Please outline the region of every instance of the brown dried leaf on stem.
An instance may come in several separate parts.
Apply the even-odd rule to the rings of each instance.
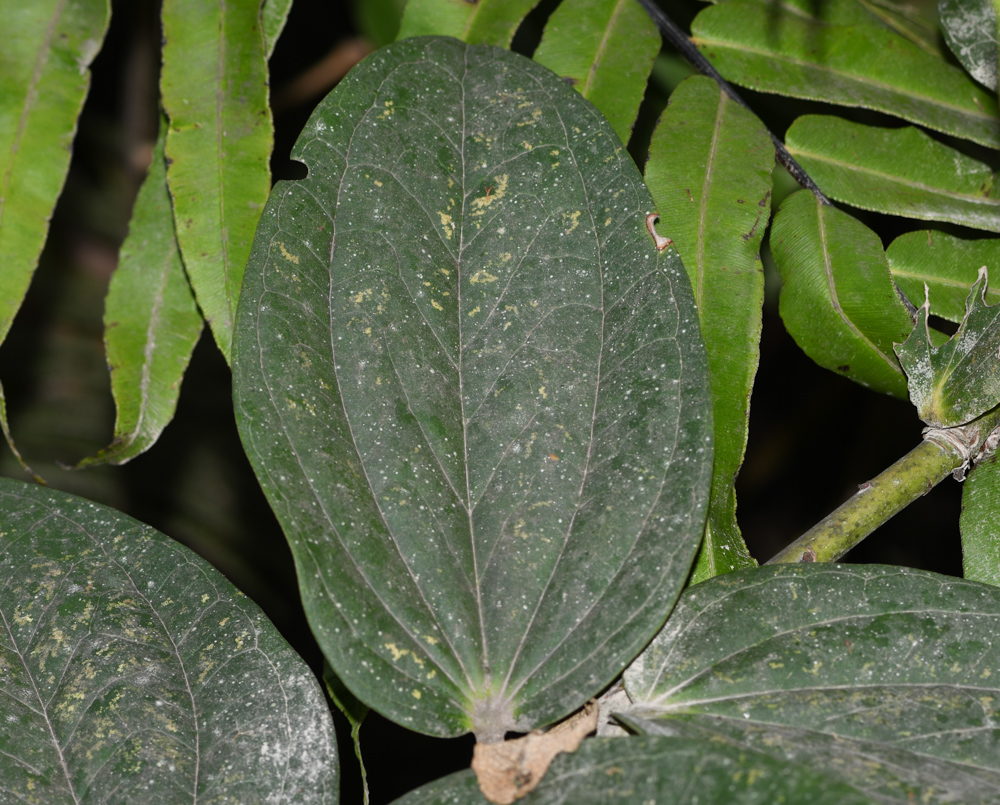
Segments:
[[[486,798],[499,805],[509,805],[533,790],[540,782],[556,755],[575,751],[585,737],[597,728],[599,706],[593,699],[579,712],[545,732],[537,731],[517,739],[491,744],[476,743],[471,767],[477,776],[480,788]]]

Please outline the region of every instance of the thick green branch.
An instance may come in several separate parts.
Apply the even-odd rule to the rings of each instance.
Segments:
[[[881,525],[919,497],[925,494],[950,474],[955,473],[962,477],[970,462],[979,460],[995,450],[1000,426],[1000,410],[996,409],[964,426],[947,429],[928,429],[921,444],[872,480],[860,486],[858,492],[837,509],[766,563],[835,562]]]

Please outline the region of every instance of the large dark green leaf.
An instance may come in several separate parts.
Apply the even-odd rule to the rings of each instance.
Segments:
[[[998,87],[998,43],[997,12],[993,0],[939,0],[938,9],[942,32],[949,47],[962,64],[976,80],[995,91]]]
[[[628,143],[653,63],[661,47],[661,38],[656,26],[637,0],[581,0],[561,4],[548,20],[541,42],[533,58],[573,84],[576,89],[603,113],[623,142]]]
[[[965,240],[943,232],[931,230],[921,230],[898,236],[885,251],[893,281],[917,308],[924,300],[926,285],[928,289],[932,314],[958,324],[964,317],[966,301],[977,278],[980,267],[986,266],[995,277],[1000,277],[1000,239],[987,239]],[[1000,287],[995,286],[987,289],[986,302],[992,305],[1000,302]]]
[[[1000,233],[1000,188],[995,187],[995,175],[989,166],[938,142],[914,127],[891,129],[861,125],[833,116],[807,115],[796,120],[786,134],[786,144],[789,150],[829,197],[860,208],[919,219],[943,221]]]
[[[234,371],[238,420],[246,449],[292,545],[309,621],[336,672],[361,700],[409,727],[446,736],[473,730],[486,739],[548,723],[573,711],[610,681],[661,625],[683,583],[703,529],[711,459],[706,359],[687,277],[675,251],[658,252],[644,226],[652,202],[631,160],[600,113],[550,71],[516,54],[439,37],[400,41],[370,56],[319,106],[294,152],[310,169],[306,180],[278,185],[262,218],[244,286]]]
[[[774,148],[760,119],[723,95],[713,80],[694,76],[677,87],[653,136],[645,176],[657,205],[660,233],[674,239],[691,279],[703,334],[709,356],[715,433],[715,465],[708,526],[693,581],[755,564],[745,547],[736,519],[735,479],[743,460],[746,444],[751,391],[758,361],[764,279],[759,250],[769,217]]]
[[[1000,794],[1000,764],[995,723],[1000,715],[1000,590],[981,584],[905,568],[816,564],[764,568],[721,576],[687,590],[664,629],[624,677],[634,703],[628,723],[648,733],[710,738],[772,756],[794,768],[806,767],[834,778],[881,802],[995,802]]]
[[[1000,463],[995,454],[977,465],[963,484],[962,507],[960,519],[963,559],[963,571],[965,578],[1000,586]]]
[[[43,803],[336,803],[337,761],[333,726],[317,681],[260,610],[203,559],[153,529],[108,508],[69,495],[4,479],[0,481],[0,750],[0,801]]]
[[[872,802],[849,786],[802,765],[792,765],[755,750],[709,736],[687,735],[679,736],[636,736],[625,738],[597,738],[585,741],[574,754],[558,756],[537,788],[518,801],[522,805],[603,805],[610,803],[674,805],[705,803],[723,805],[771,805],[784,802],[817,805],[860,805]],[[489,802],[481,793],[475,776],[468,770],[435,781],[395,801],[397,805],[485,805]]]
[[[920,308],[916,325],[905,342],[896,346],[895,350],[906,373],[910,399],[922,420],[934,427],[953,427],[967,423],[1000,404],[1000,305],[986,306],[986,295],[988,270],[982,267],[967,299],[965,315],[955,335],[945,343],[935,346],[928,326],[929,300]]]
[[[81,461],[82,466],[104,462],[123,464],[150,448],[173,417],[184,373],[204,324],[184,272],[184,268],[176,240],[164,158],[164,122],[150,168],[135,204],[127,238],[123,244],[120,260],[112,278],[105,305],[105,341],[117,414],[113,443],[92,458]]]
[[[170,122],[166,145],[168,164],[167,178],[174,204],[177,238],[191,286],[221,352],[230,361],[233,322],[239,291],[253,233],[270,188],[269,158],[273,142],[268,93],[264,34],[261,29],[260,0],[164,0],[162,14],[164,42],[161,87],[163,105]],[[272,37],[278,34],[274,19],[267,19]]]
[[[728,80],[760,91],[878,110],[924,126],[993,147],[1000,147],[1000,124],[996,98],[975,84],[965,73],[888,30],[872,26],[845,26],[825,25],[790,14],[777,13],[767,6],[751,2],[733,2],[704,9],[692,24],[693,40]]]
[[[832,206],[819,204],[812,193],[803,189],[786,198],[774,220],[769,242],[782,280],[779,308],[784,324],[799,346],[817,363],[876,390],[905,399],[907,393],[904,375],[892,346],[905,340],[913,328],[912,320],[892,284],[882,247],[877,235],[853,217]]]

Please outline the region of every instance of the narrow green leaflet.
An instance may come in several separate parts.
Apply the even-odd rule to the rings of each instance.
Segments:
[[[0,14],[4,27],[4,42],[0,52],[0,267],[0,340],[2,344],[25,296],[46,238],[50,219],[67,174],[78,117],[90,85],[89,65],[100,49],[110,16],[109,0],[82,0],[72,3],[50,0],[25,3],[18,0],[0,0]],[[13,448],[7,422],[3,392],[0,388],[0,428]]]
[[[0,723],[0,802],[65,803],[337,803],[338,771],[333,725],[319,685],[308,668],[256,606],[204,560],[157,531],[111,509],[47,488],[1,479],[0,484]]]
[[[398,39],[427,35],[444,35],[454,37],[472,44],[494,45],[505,48],[509,47],[517,30],[524,18],[537,4],[538,0],[479,0],[472,2],[465,0],[407,0],[399,30]]]
[[[892,129],[862,125],[834,116],[807,115],[797,119],[786,133],[786,147],[829,197],[859,208],[925,220],[943,221],[1000,233],[1000,189],[989,166],[936,141],[915,127]]]
[[[952,427],[964,424],[1000,404],[1000,305],[986,306],[987,269],[983,268],[967,299],[965,315],[958,330],[950,340],[937,347],[932,344],[928,325],[929,301],[920,308],[916,325],[906,341],[896,346],[896,352],[907,376],[910,398],[923,421],[932,427]]]
[[[820,365],[875,390],[901,398],[907,395],[904,375],[893,350],[893,344],[904,341],[913,328],[913,321],[893,287],[879,237],[856,219],[834,207],[819,204],[811,192],[802,189],[785,199],[772,225],[770,244],[782,281],[779,310],[786,328],[803,351]]]
[[[624,144],[628,143],[653,63],[661,47],[661,36],[655,24],[637,0],[581,0],[562,3],[548,20],[540,43],[533,56],[534,60],[571,82],[576,89],[605,115]]]
[[[967,240],[936,230],[921,230],[903,234],[895,239],[886,250],[886,256],[893,281],[917,308],[925,299],[925,285],[929,289],[930,313],[957,324],[964,318],[966,301],[978,276],[980,267],[986,266],[995,276],[1000,276],[1000,239],[985,239]],[[1000,288],[993,287],[986,290],[986,304],[994,305],[1000,302]]]
[[[746,549],[736,519],[735,479],[742,463],[746,445],[751,390],[758,362],[764,277],[758,250],[769,219],[774,147],[760,119],[723,95],[711,78],[691,77],[677,87],[652,138],[645,178],[657,205],[659,233],[673,239],[691,279],[710,366],[715,434],[715,463],[708,526],[693,581],[755,564]]]
[[[196,299],[222,353],[230,361],[233,322],[242,276],[256,225],[270,188],[269,160],[272,144],[272,128],[267,96],[267,64],[259,16],[260,0],[163,0],[162,19],[164,40],[161,94],[169,125],[166,147],[168,162],[167,178],[174,205],[177,238]]]
[[[430,36],[396,43],[370,56],[318,107],[293,153],[309,167],[308,179],[276,186],[259,227],[241,301],[234,374],[237,417],[245,447],[293,548],[307,617],[332,667],[358,699],[407,727],[441,736],[474,731],[486,741],[549,724],[577,709],[609,683],[660,627],[686,578],[703,531],[711,469],[711,423],[706,360],[687,276],[675,251],[658,252],[644,224],[653,202],[617,136],[593,106],[549,70],[509,51]]]
[[[880,802],[995,802],[1000,795],[1000,758],[997,754],[995,722],[1000,714],[1000,590],[978,583],[900,567],[809,564],[766,567],[718,577],[686,590],[665,628],[625,674],[626,687],[634,702],[626,722],[643,732],[709,739],[769,755],[793,770],[806,768],[841,782]]]
[[[773,11],[754,2],[733,2],[704,9],[692,24],[693,40],[727,80],[761,91],[877,110],[927,127],[996,148],[1000,146],[1000,123],[996,97],[976,85],[965,73],[888,30],[867,26],[829,26]]]
[[[516,802],[522,805],[606,805],[610,803],[655,803],[659,805],[690,805],[700,803],[735,805],[773,805],[777,803],[808,803],[812,805],[869,805],[872,801],[849,786],[806,767],[788,764],[763,753],[709,736],[669,736],[587,739],[575,753],[558,755],[538,787]],[[462,771],[431,783],[395,801],[395,805],[488,805],[489,801],[481,793],[475,776],[471,771]]]
[[[265,58],[269,58],[272,54],[277,41],[285,25],[293,0],[264,0],[260,10],[261,24],[265,45]]]
[[[963,575],[968,579],[1000,586],[1000,465],[995,454],[976,465],[965,481],[963,486],[960,522],[963,558]]]
[[[928,52],[937,55],[941,54],[937,42],[937,28],[920,17],[916,7],[894,3],[889,0],[802,0],[755,0],[753,1],[765,6],[773,13],[789,14],[825,24],[846,26],[855,25],[882,25],[905,37]],[[729,2],[733,0],[713,0],[713,2]]]
[[[113,443],[95,456],[81,462],[81,466],[102,463],[124,463],[150,448],[173,417],[183,376],[204,324],[186,277],[176,241],[163,152],[165,125],[161,125],[161,135],[154,151],[151,166],[135,204],[128,237],[122,247],[119,263],[112,277],[105,306],[105,341],[117,414]]]
[[[998,58],[1000,54],[998,47],[997,13],[993,0],[938,0],[938,14],[945,41],[958,60],[975,79],[985,86],[995,91],[998,87]]]

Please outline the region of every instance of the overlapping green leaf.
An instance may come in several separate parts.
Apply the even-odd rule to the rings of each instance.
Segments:
[[[755,2],[733,2],[704,9],[692,24],[693,40],[726,79],[756,90],[877,110],[937,130],[993,147],[1000,147],[1000,123],[996,97],[980,88],[965,73],[892,32],[872,26],[831,26],[776,12]]]
[[[292,0],[263,0],[260,12],[262,29],[265,45],[265,58],[269,58],[284,27],[292,4]]]
[[[879,237],[856,219],[834,207],[820,204],[809,191],[801,190],[786,198],[772,225],[770,244],[782,281],[779,310],[786,328],[805,353],[820,365],[876,390],[905,399],[907,392],[904,376],[892,346],[905,340],[913,328],[911,317],[893,287]]]
[[[624,144],[628,142],[654,61],[660,49],[661,39],[656,26],[637,0],[583,0],[561,4],[548,20],[540,43],[532,58],[573,83],[576,89],[605,115]]]
[[[294,152],[310,169],[306,180],[278,185],[262,218],[241,301],[234,376],[238,421],[248,454],[292,545],[309,622],[335,671],[360,700],[411,728],[447,736],[473,730],[487,741],[564,717],[607,684],[660,626],[684,582],[702,534],[711,467],[711,429],[706,360],[688,280],[676,252],[657,252],[644,224],[652,199],[610,126],[588,102],[547,69],[508,51],[431,37],[400,41],[368,57],[317,109]]]
[[[1000,794],[1000,758],[997,754],[995,722],[1000,712],[1000,638],[1000,591],[985,585],[907,568],[810,564],[768,567],[726,575],[687,589],[663,631],[625,674],[626,687],[634,703],[627,722],[646,732],[714,740],[766,754],[794,769],[809,768],[880,802],[994,802]]]
[[[755,564],[746,549],[736,519],[735,479],[742,463],[746,445],[751,391],[759,357],[764,276],[758,250],[770,215],[771,173],[774,163],[774,149],[768,134],[758,118],[723,95],[714,81],[699,76],[685,80],[675,91],[652,140],[645,176],[659,214],[659,232],[673,239],[691,279],[710,365],[715,435],[715,465],[707,534],[694,575],[694,581]]]
[[[655,803],[659,805],[689,805],[693,803],[724,803],[728,805],[772,805],[784,802],[818,805],[866,805],[872,801],[845,784],[801,765],[790,765],[760,752],[712,737],[687,735],[679,736],[642,736],[587,739],[574,754],[558,756],[537,788],[516,801],[525,805],[604,805],[608,803]],[[463,771],[433,782],[395,801],[397,805],[475,805],[488,803],[471,771]]]
[[[1000,465],[995,454],[984,460],[975,467],[965,481],[963,487],[960,522],[962,545],[964,578],[1000,586]]]
[[[938,0],[938,14],[943,35],[948,46],[965,68],[977,81],[995,91],[998,87],[998,39],[997,13],[993,0]]]
[[[460,39],[468,43],[509,47],[521,22],[539,0],[478,0],[472,4],[464,0],[407,0],[399,30],[398,39],[427,35],[445,35]]]
[[[967,240],[942,232],[931,230],[922,230],[906,233],[896,238],[886,250],[886,257],[893,280],[900,289],[917,308],[924,302],[926,285],[929,291],[930,313],[957,324],[965,317],[965,305],[981,267],[986,266],[994,276],[1000,276],[1000,239],[985,239]],[[986,304],[994,305],[1000,302],[1000,288],[995,286],[986,289]]]
[[[983,268],[966,301],[966,313],[958,330],[950,340],[939,346],[934,346],[927,324],[930,303],[925,303],[919,310],[917,323],[909,337],[895,349],[906,375],[910,398],[923,421],[934,427],[952,427],[965,424],[1000,404],[1000,305],[986,306],[987,270]]]
[[[336,803],[338,794],[336,743],[329,712],[315,678],[256,605],[240,594],[222,575],[194,553],[151,528],[103,506],[41,487],[0,479],[0,723],[0,801],[43,803],[164,803],[229,802]]]
[[[830,197],[859,208],[920,219],[943,221],[1000,233],[1000,190],[995,183],[995,175],[989,166],[938,142],[914,127],[891,129],[861,125],[833,116],[806,115],[796,120],[785,135],[788,150]]]
[[[99,463],[124,463],[151,447],[174,414],[183,376],[202,328],[202,319],[185,274],[176,240],[164,158],[164,126],[153,154],[150,169],[136,200],[128,236],[122,247],[120,260],[111,281],[105,307],[105,341],[117,414],[113,443],[92,458],[81,462],[81,466]]]
[[[89,66],[99,50],[109,22],[110,8],[109,0],[83,0],[69,4],[55,0],[26,3],[15,0],[1,0],[0,15],[8,32],[0,49],[0,267],[0,343],[4,341],[26,293],[45,241],[50,219],[67,174],[77,122],[90,82]],[[3,393],[0,388],[0,427],[13,447],[8,428]]]
[[[192,288],[204,316],[223,355],[230,361],[233,322],[243,273],[254,231],[270,188],[269,160],[272,144],[272,127],[267,95],[267,64],[259,14],[260,0],[164,0],[162,11],[164,41],[160,91],[169,123],[166,149],[168,164],[167,178],[174,205],[177,238]]]

